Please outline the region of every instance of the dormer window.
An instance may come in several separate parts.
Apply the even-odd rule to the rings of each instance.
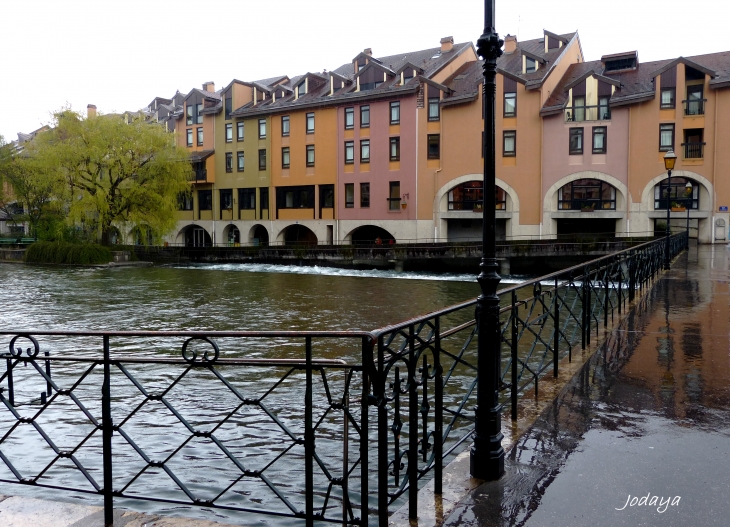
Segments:
[[[636,62],[634,58],[623,58],[625,59],[612,60],[606,62],[605,72],[622,70],[629,69],[634,69],[636,66]]]
[[[301,96],[306,94],[306,80],[305,78],[297,87],[298,97],[302,97]]]
[[[529,57],[525,57],[525,73],[531,73],[536,71],[537,69],[537,62],[536,60]]]

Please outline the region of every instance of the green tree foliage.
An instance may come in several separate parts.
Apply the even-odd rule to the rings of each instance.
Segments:
[[[70,222],[92,228],[104,245],[110,243],[112,234],[118,230],[129,232],[134,228],[144,234],[142,241],[164,235],[174,226],[179,194],[189,191],[189,181],[192,170],[185,150],[176,146],[172,136],[159,126],[140,120],[127,121],[119,115],[102,115],[85,118],[73,111],[64,110],[56,113],[51,130],[41,133],[27,147],[22,160],[29,164],[29,171],[37,176],[48,173],[55,182],[62,181],[65,189],[61,200],[65,205],[65,212]]]

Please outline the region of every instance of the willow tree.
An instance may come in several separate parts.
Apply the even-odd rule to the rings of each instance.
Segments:
[[[113,233],[117,230],[135,231],[160,237],[170,231],[174,225],[179,193],[189,191],[189,182],[192,170],[185,150],[175,145],[172,135],[156,124],[137,119],[131,121],[118,115],[103,115],[84,117],[70,110],[64,110],[55,114],[52,129],[39,135],[27,148],[27,154],[42,170],[50,170],[63,180],[68,191],[67,212],[70,221],[95,227],[102,244],[109,244]]]

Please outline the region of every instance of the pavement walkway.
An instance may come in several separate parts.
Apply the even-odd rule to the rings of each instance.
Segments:
[[[477,484],[437,524],[450,527],[525,526],[529,527],[676,526],[709,526],[730,524],[730,393],[730,250],[724,246],[699,246],[679,256],[671,268],[602,344],[591,358],[507,453],[505,477],[496,482]]]

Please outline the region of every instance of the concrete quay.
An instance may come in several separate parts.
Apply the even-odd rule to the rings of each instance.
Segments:
[[[458,475],[469,467],[467,452],[449,468],[443,496],[426,500],[417,521],[408,522],[399,510],[390,525],[461,527],[524,526],[530,527],[675,526],[701,526],[728,525],[730,514],[730,387],[730,252],[726,246],[691,246],[689,253],[682,253],[623,320],[606,334],[603,343],[523,433],[507,446],[506,474],[497,482],[483,482]]]

